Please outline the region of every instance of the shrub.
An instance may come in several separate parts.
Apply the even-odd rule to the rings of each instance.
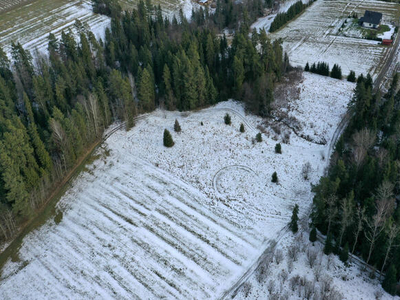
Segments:
[[[163,143],[165,147],[170,147],[174,146],[174,142],[170,133],[167,129],[164,130]]]
[[[275,171],[272,175],[272,181],[271,179],[272,182],[277,183],[278,181],[278,177],[276,172]]]
[[[177,132],[181,132],[181,128],[179,123],[177,119],[175,121],[174,127],[174,131]]]
[[[224,117],[224,121],[226,125],[231,125],[231,118],[229,114],[227,112],[226,115]]]
[[[245,128],[243,123],[241,123],[240,128],[240,132],[243,133],[245,132]]]
[[[262,142],[262,137],[261,133],[257,133],[256,137],[256,141],[258,142]]]
[[[282,152],[281,148],[281,144],[279,143],[277,143],[275,147],[275,153],[281,154]]]

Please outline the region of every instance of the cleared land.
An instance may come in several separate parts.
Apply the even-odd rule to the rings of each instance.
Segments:
[[[73,186],[61,200],[58,207],[61,214],[25,238],[19,252],[19,261],[7,263],[2,271],[0,283],[0,298],[10,299],[99,298],[138,299],[215,299],[229,289],[257,259],[272,239],[278,239],[290,218],[292,206],[297,202],[302,210],[309,206],[311,199],[309,181],[302,180],[301,171],[304,162],[312,162],[311,182],[317,181],[327,163],[324,159],[330,146],[311,143],[298,137],[281,123],[281,134],[274,133],[260,118],[245,114],[241,105],[234,102],[225,102],[211,108],[192,113],[167,112],[158,110],[139,121],[130,132],[118,131],[107,140],[97,160],[74,182]],[[311,111],[316,102],[336,110],[318,109],[310,121],[318,125],[315,130],[321,130],[320,137],[330,140],[352,94],[353,84],[306,73],[305,78],[299,85],[299,97],[289,100],[306,133],[309,123],[301,118],[302,111],[296,107],[310,106],[305,112]],[[175,147],[168,149],[162,145],[162,131],[167,127],[173,135]],[[274,154],[274,146],[287,134],[291,135],[289,144],[282,144],[282,154]],[[320,97],[311,91],[323,83],[330,92]],[[258,127],[265,131],[262,143],[252,143]],[[179,120],[183,131],[178,134],[172,131],[175,118]],[[232,115],[232,126],[224,125],[223,118],[226,112]],[[271,183],[271,176],[274,171],[278,172],[279,184]],[[240,122],[245,124],[246,133],[239,133]],[[338,95],[339,89],[348,91]]]
[[[331,67],[336,63],[342,67],[343,74],[347,75],[350,70],[354,70],[357,76],[362,73],[365,74],[370,73],[374,75],[378,74],[383,63],[384,58],[390,48],[384,46],[378,45],[378,42],[364,39],[341,36],[339,30],[347,17],[355,12],[361,17],[367,9],[383,13],[385,23],[397,22],[399,15],[399,5],[394,3],[375,1],[356,0],[352,1],[332,1],[318,0],[299,17],[277,32],[270,35],[272,39],[282,38],[284,50],[288,53],[292,64],[304,67],[307,62],[312,63],[320,61],[324,61],[329,63]]]
[[[74,25],[76,18],[88,25],[98,38],[104,38],[105,28],[110,25],[110,19],[105,16],[93,14],[90,0],[38,0],[0,0],[0,44],[8,53],[12,42],[20,42],[27,50],[34,51],[45,52],[47,48],[48,36],[50,32],[54,33],[58,38],[61,34],[62,30],[71,30],[75,31]],[[190,16],[192,7],[190,0],[162,0],[158,1],[152,1],[153,4],[160,4],[166,15],[170,15],[176,13],[181,7],[186,14]],[[135,5],[139,1],[124,0],[120,2],[124,8],[129,8]]]

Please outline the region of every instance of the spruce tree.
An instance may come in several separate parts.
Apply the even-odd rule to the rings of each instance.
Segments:
[[[304,70],[304,71],[308,72],[310,70],[309,63],[307,62],[305,67]]]
[[[275,147],[275,153],[281,154],[282,153],[281,148],[281,144],[279,143],[277,143]]]
[[[391,264],[386,274],[385,278],[382,283],[382,286],[385,291],[392,295],[395,295],[396,292],[397,276],[396,268],[395,268],[394,264]]]
[[[179,123],[177,119],[176,118],[174,125],[174,131],[177,132],[181,132],[181,128]]]
[[[311,232],[310,230],[309,240],[313,243],[317,240],[317,232],[315,227],[313,225]]]
[[[293,209],[291,220],[289,224],[289,227],[293,233],[296,233],[298,230],[298,222],[299,218],[298,217],[299,207],[296,203]]]
[[[229,114],[227,112],[226,115],[224,117],[224,123],[227,125],[231,125],[231,118]]]
[[[240,128],[240,132],[243,133],[245,132],[245,128],[243,123],[241,123]]]
[[[333,78],[340,79],[342,79],[342,71],[340,66],[336,64],[334,64],[334,66],[332,68],[331,75],[329,75]]]
[[[256,141],[258,142],[262,142],[262,137],[261,133],[257,133],[256,137]]]
[[[354,71],[350,71],[350,72],[347,78],[347,81],[351,82],[355,82],[356,80],[355,72]]]
[[[276,183],[278,182],[278,179],[277,172],[274,172],[272,175],[272,177],[271,182]]]
[[[340,256],[340,260],[345,263],[346,262],[347,262],[349,255],[349,245],[347,241],[344,247],[341,251]]]
[[[331,254],[333,251],[333,237],[331,233],[329,233],[326,239],[324,249],[324,253],[327,255]]]
[[[170,147],[174,146],[174,142],[170,133],[167,129],[164,130],[163,143],[165,147]]]

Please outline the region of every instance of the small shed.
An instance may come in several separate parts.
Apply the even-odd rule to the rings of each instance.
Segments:
[[[393,41],[390,39],[383,39],[382,41],[382,45],[391,45]]]
[[[364,16],[360,18],[359,22],[361,26],[368,28],[370,28],[377,29],[379,26],[381,22],[382,18],[382,13],[371,11],[366,10]]]

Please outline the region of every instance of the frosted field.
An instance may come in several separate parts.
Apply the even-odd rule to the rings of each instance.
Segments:
[[[105,16],[92,13],[92,6],[90,0],[39,0],[33,1],[11,0],[0,0],[0,45],[9,53],[12,42],[20,42],[24,48],[33,52],[37,50],[42,53],[47,53],[48,36],[51,31],[59,38],[62,30],[76,32],[74,24],[76,19],[87,25],[97,38],[104,38],[106,28],[110,26],[110,19]],[[171,15],[176,13],[181,7],[186,15],[190,18],[192,7],[191,0],[154,0],[152,4],[160,4],[166,15]],[[138,1],[127,0],[123,0],[121,4],[125,8],[129,9],[135,6]]]
[[[304,162],[312,163],[311,182],[315,183],[322,174],[327,161],[322,159],[321,152],[328,151],[328,145],[323,146],[310,143],[292,134],[290,144],[282,144],[282,154],[274,154],[275,141],[263,134],[263,142],[253,144],[252,140],[257,132],[256,126],[264,124],[260,118],[245,114],[240,103],[229,101],[198,112],[188,113],[157,111],[138,121],[130,132],[119,131],[112,135],[98,152],[101,157],[88,167],[88,171],[81,174],[57,206],[64,216],[58,225],[52,220],[25,238],[19,252],[20,262],[8,262],[2,270],[0,285],[0,299],[55,299],[59,298],[130,299],[215,299],[230,288],[257,259],[272,240],[283,236],[294,204],[298,202],[302,213],[311,205],[310,182],[302,180],[300,173]],[[335,110],[316,110],[310,121],[327,127],[321,134],[330,140],[355,86],[347,83],[345,93],[337,95],[334,87],[344,82],[306,73],[300,98],[293,100],[293,105],[309,107],[303,111],[312,111],[315,104],[334,106]],[[162,146],[163,128],[169,128],[176,145],[169,149]],[[330,92],[320,98],[307,90],[315,88],[308,81],[325,85]],[[172,131],[175,118],[179,120],[183,131],[178,134]],[[223,116],[228,112],[232,117],[232,127],[223,124]],[[271,173],[278,172],[279,184],[271,183]],[[246,133],[239,133],[240,122],[245,123]]]
[[[282,38],[284,50],[288,53],[292,65],[304,67],[307,62],[311,64],[315,62],[322,61],[328,62],[331,68],[336,63],[341,66],[343,75],[347,76],[350,70],[354,70],[357,76],[363,73],[364,75],[368,73],[377,74],[380,70],[386,52],[389,48],[379,45],[378,42],[363,39],[346,37],[338,35],[338,31],[347,16],[355,12],[360,16],[364,15],[365,10],[371,10],[383,13],[384,23],[388,23],[398,20],[399,12],[399,4],[369,0],[338,1],[318,0],[299,17],[295,20],[289,23],[282,29],[270,35],[272,39]],[[259,19],[258,23],[262,26],[263,22]]]

